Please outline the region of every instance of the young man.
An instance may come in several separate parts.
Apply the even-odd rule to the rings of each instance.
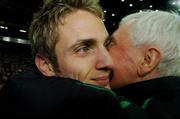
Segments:
[[[35,55],[35,63],[37,67],[42,74],[46,76],[56,76],[72,78],[80,81],[86,83],[98,85],[109,88],[109,74],[112,68],[113,64],[112,60],[106,48],[108,44],[108,33],[106,29],[102,20],[103,18],[103,14],[102,9],[98,6],[94,0],[82,0],[78,1],[74,0],[67,1],[55,0],[47,1],[39,13],[35,16],[31,26],[29,35],[31,40],[32,45],[32,49]]]
[[[95,0],[51,0],[45,1],[44,5],[40,11],[35,16],[31,25],[29,33],[33,52],[35,57],[34,60],[38,70],[37,72],[29,72],[16,75],[9,80],[0,92],[0,101],[2,115],[13,117],[24,118],[78,118],[106,118],[121,117],[120,106],[116,99],[115,95],[110,90],[102,88],[101,87],[109,88],[109,75],[113,65],[111,58],[105,46],[109,45],[108,37],[108,33],[102,21],[103,15],[102,10]],[[98,87],[92,86],[97,84]]]
[[[112,42],[110,52],[114,62],[113,75],[111,82],[111,86],[118,95],[124,96],[136,104],[143,109],[151,118],[164,119],[180,118],[180,112],[179,114],[180,106],[180,76],[180,40],[179,42],[180,34],[180,16],[178,15],[163,11],[144,11],[132,14],[131,14],[123,18],[118,29],[113,33],[112,38]],[[133,113],[133,107],[131,102],[126,101],[126,107],[128,114],[131,110]]]

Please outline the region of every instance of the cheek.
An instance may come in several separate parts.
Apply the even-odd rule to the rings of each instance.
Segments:
[[[131,50],[122,46],[118,46],[120,47],[115,47],[110,50],[110,53],[115,65],[114,67],[120,66],[118,67],[126,68],[128,66],[132,65],[134,63]]]
[[[135,57],[133,55],[133,51],[132,51],[129,49],[125,48],[121,46],[121,47],[112,48],[112,50],[110,52],[111,55],[114,63],[114,67],[113,69],[114,75],[114,79],[118,80],[122,79],[123,80],[127,78],[135,75],[137,66],[136,65]]]
[[[62,73],[64,73],[64,75],[70,76],[70,77],[78,80],[82,82],[84,82],[89,79],[92,68],[93,70],[93,66],[94,66],[92,61],[88,61],[91,59],[78,58],[74,58],[72,62],[72,60],[64,62],[67,65],[63,65],[61,66],[62,70]]]
[[[77,73],[79,69],[77,68],[80,68],[76,65],[78,64],[73,61],[72,63],[72,60],[68,60],[70,59],[64,56],[62,59],[62,57],[58,57],[57,61],[58,59],[58,66],[60,70],[60,71],[59,75],[63,77],[66,77],[76,79],[76,74],[75,76],[76,73],[76,71]]]
[[[127,52],[123,51],[119,51],[121,52],[116,52],[116,53],[112,55],[112,57],[114,64],[114,71],[116,75],[121,74],[125,75],[130,73],[134,71],[135,64],[132,58],[130,58],[132,57],[128,55]]]

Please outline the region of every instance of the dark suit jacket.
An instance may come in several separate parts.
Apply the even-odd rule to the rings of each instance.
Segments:
[[[91,119],[96,118],[117,118],[121,116],[121,110],[115,95],[109,90],[95,86],[82,83],[76,80],[66,78],[54,77],[46,77],[39,73],[35,72],[25,72],[27,73],[22,73],[14,75],[11,79],[9,79],[3,88],[0,93],[0,103],[1,115],[6,117],[21,118],[27,119],[28,118],[52,118],[52,119],[56,118],[60,119],[65,118],[63,119],[71,118],[80,119],[80,118],[84,119],[91,118]]]
[[[126,112],[130,119],[131,118],[135,118],[135,116],[139,119],[142,117],[144,118],[147,114],[151,119],[180,119],[180,77],[176,76],[166,76],[168,77],[163,77],[155,79],[139,82],[114,90],[117,94],[117,95],[124,96],[130,100],[129,104],[130,105],[125,108],[124,109],[124,115]],[[142,116],[137,116],[139,115],[144,115]],[[125,100],[126,102],[127,104],[127,100]],[[121,96],[120,99],[122,99]]]

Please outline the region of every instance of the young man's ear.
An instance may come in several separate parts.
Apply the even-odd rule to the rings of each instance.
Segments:
[[[35,59],[35,63],[37,67],[42,74],[46,76],[55,76],[55,74],[51,64],[48,59],[45,58],[38,54],[36,54]]]
[[[159,48],[153,47],[147,47],[142,51],[142,53],[143,51],[142,56],[143,54],[142,59],[139,65],[138,70],[138,75],[141,77],[145,76],[150,73],[154,71],[155,71],[155,70],[159,64],[161,57],[161,53]]]

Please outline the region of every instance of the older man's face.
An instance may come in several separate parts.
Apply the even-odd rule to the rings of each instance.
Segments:
[[[140,57],[140,52],[138,48],[133,47],[131,40],[128,35],[128,31],[131,26],[130,24],[126,24],[122,26],[121,26],[113,33],[112,38],[112,45],[109,51],[114,63],[113,74],[113,76],[110,84],[112,88],[117,88],[125,86],[134,82],[136,82],[138,75],[137,77],[137,72],[138,64],[140,60],[141,56]]]

